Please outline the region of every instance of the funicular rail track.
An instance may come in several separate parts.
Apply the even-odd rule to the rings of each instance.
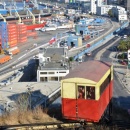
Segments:
[[[112,123],[106,125],[106,124],[101,123],[95,124],[91,123],[85,124],[77,122],[63,123],[53,123],[55,122],[49,123],[44,123],[28,124],[16,125],[4,126],[0,126],[0,129],[5,130],[100,130],[101,128],[105,130],[105,129],[108,130],[106,129],[113,130],[130,130],[130,123],[126,123],[126,122],[119,120],[115,120],[117,121],[113,121]]]

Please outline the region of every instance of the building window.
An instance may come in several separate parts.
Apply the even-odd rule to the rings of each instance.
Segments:
[[[47,81],[48,80],[47,77],[40,77],[40,81],[42,82],[43,81]]]
[[[95,87],[90,86],[86,86],[86,99],[95,99]]]
[[[47,74],[47,72],[40,72],[40,74]]]
[[[58,77],[49,77],[49,81],[58,81]]]
[[[65,71],[63,72],[58,72],[61,73],[67,73]]]
[[[55,72],[48,72],[48,74],[55,74]]]
[[[78,86],[78,97],[77,95],[78,99],[85,99],[85,87],[83,86]]]

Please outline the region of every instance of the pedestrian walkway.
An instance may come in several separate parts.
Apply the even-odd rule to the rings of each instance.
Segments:
[[[117,58],[116,57],[117,52],[113,52],[112,54],[111,52],[110,58],[112,59],[114,67],[114,71],[120,82],[123,86],[125,89],[126,87],[126,89],[130,94],[130,70],[126,67],[128,66],[122,65],[119,63]]]

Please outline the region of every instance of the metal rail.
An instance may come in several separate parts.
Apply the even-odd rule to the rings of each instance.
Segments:
[[[21,17],[20,16],[16,9],[15,8],[15,12],[18,17],[19,18],[18,23],[22,23]]]
[[[0,129],[5,130],[31,130],[29,129],[38,130],[55,130],[53,129],[58,130],[70,130],[70,128],[74,130],[74,129],[81,130],[86,130],[86,128],[89,129],[96,129],[94,130],[98,129],[102,128],[102,129],[104,128],[105,129],[109,128],[111,130],[129,130],[130,128],[130,123],[119,120],[116,120],[110,123],[111,124],[99,123],[87,123],[73,122],[67,123],[69,122],[63,123],[56,122],[44,123],[40,123],[30,124],[16,125],[0,126]]]
[[[6,20],[3,16],[3,15],[0,14],[0,17],[4,20],[2,21],[6,22]]]
[[[31,124],[17,125],[3,126],[0,127],[0,129],[5,130],[27,130],[31,129],[36,130],[45,130],[50,129],[48,130],[52,129],[54,130],[55,129],[63,130],[64,129],[73,128],[77,128],[81,127],[81,124],[77,122],[71,123],[56,123],[52,122],[54,123],[43,123]]]

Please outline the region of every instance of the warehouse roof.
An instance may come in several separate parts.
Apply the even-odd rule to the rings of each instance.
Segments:
[[[93,81],[98,82],[109,69],[111,65],[110,64],[110,63],[98,61],[88,61],[83,63],[82,63],[77,67],[73,70],[72,71],[71,70],[69,74],[64,77],[64,79],[73,78],[81,78],[88,79]]]

